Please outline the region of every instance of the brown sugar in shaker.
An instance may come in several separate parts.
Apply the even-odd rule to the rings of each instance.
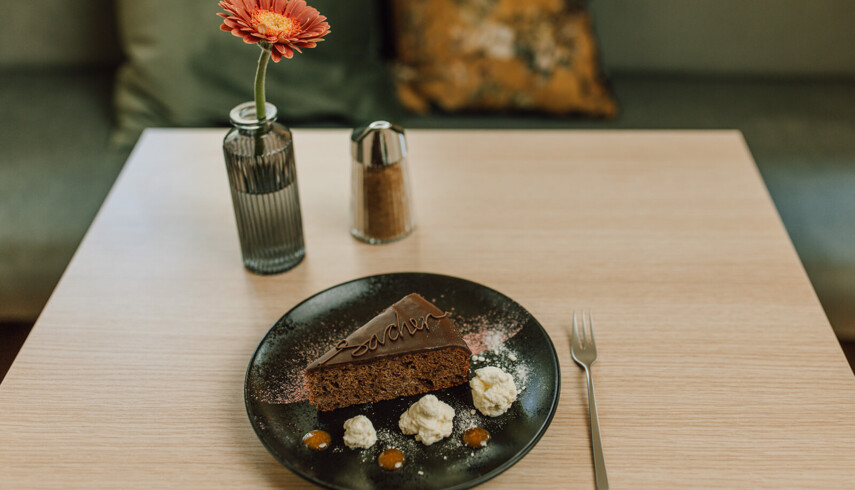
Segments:
[[[412,208],[411,189],[407,157],[407,148],[404,130],[398,125],[385,121],[375,121],[367,126],[355,129],[351,136],[352,165],[351,234],[358,239],[373,244],[387,243],[403,238],[412,232],[415,226],[415,221]]]

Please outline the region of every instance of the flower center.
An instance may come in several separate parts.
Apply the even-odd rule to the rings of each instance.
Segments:
[[[259,31],[262,35],[271,35],[280,38],[286,38],[290,37],[298,30],[299,24],[297,20],[279,13],[268,10],[258,9],[251,14],[253,27]]]

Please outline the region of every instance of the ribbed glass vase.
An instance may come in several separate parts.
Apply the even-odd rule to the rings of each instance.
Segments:
[[[237,106],[229,113],[233,127],[224,138],[223,148],[244,264],[250,271],[261,274],[273,274],[291,269],[303,259],[305,250],[292,135],[289,129],[276,121],[277,110],[271,103],[266,103],[266,117],[260,121],[256,116],[256,107],[252,101]]]

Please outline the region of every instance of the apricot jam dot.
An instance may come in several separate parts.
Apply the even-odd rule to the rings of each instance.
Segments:
[[[306,446],[313,450],[320,451],[326,450],[330,446],[331,436],[326,432],[322,430],[313,430],[303,436],[302,440]]]
[[[469,447],[475,449],[486,447],[490,439],[490,435],[488,431],[479,427],[473,427],[465,431],[462,437],[465,444]]]
[[[378,458],[378,463],[381,468],[392,471],[399,469],[402,467],[405,461],[405,457],[403,452],[397,449],[391,448],[383,451]]]

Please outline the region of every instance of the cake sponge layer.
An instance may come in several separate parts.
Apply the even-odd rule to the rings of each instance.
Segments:
[[[366,363],[351,363],[330,366],[306,372],[310,391],[310,402],[323,412],[352,405],[396,398],[400,396],[407,396],[421,394],[462,384],[469,381],[469,351],[456,347],[445,348],[409,353],[376,359]]]

